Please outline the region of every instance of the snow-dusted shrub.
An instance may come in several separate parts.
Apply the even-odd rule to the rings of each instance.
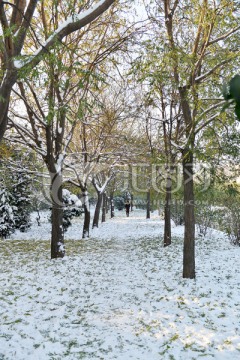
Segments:
[[[6,207],[0,198],[1,214],[1,225],[3,229],[7,223],[7,219],[11,218],[11,233],[16,229],[24,232],[30,225],[30,208],[32,193],[32,186],[33,180],[32,175],[30,176],[28,172],[31,166],[35,167],[35,164],[33,160],[33,153],[28,151],[22,147],[15,147],[9,143],[5,142],[1,144],[5,151],[0,163],[0,184],[2,199],[5,197],[8,201],[9,207]],[[6,196],[2,194],[9,194]]]
[[[119,210],[123,210],[125,205],[125,201],[124,197],[120,196],[116,196],[115,198],[114,196],[114,203],[115,207]]]
[[[232,203],[228,208],[228,216],[225,216],[225,223],[226,231],[229,237],[232,244],[240,246],[240,203]]]
[[[73,217],[77,217],[81,215],[83,212],[82,204],[79,198],[68,190],[67,189],[63,189],[63,203],[64,207],[63,218],[63,225],[64,231],[67,231],[68,227],[71,225],[71,221]]]
[[[14,211],[13,207],[10,203],[11,195],[7,190],[8,189],[4,189],[0,191],[0,237],[5,238],[9,236],[15,230]]]
[[[232,244],[240,246],[240,187],[235,184],[233,185],[229,185],[223,194],[222,198],[224,207],[223,215],[221,221],[221,230],[227,233],[229,237]]]
[[[1,185],[2,189],[0,195],[0,236],[5,238],[17,229],[23,232],[30,227],[30,210],[29,206],[30,202],[30,185],[29,187],[30,178],[25,174],[17,172],[13,173],[8,168],[8,172],[5,172],[5,181],[1,181]]]
[[[11,189],[11,204],[13,207],[13,212],[15,224],[15,228],[20,230],[22,232],[26,231],[30,226],[30,208],[31,196],[30,187],[31,179],[29,175],[22,172],[18,172],[12,177],[13,183]]]
[[[202,237],[206,236],[207,231],[212,225],[214,213],[210,204],[199,204],[195,206],[195,213],[196,223],[199,230],[199,235],[204,236]]]

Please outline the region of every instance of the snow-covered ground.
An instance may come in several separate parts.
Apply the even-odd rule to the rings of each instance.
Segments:
[[[16,233],[9,239],[0,241],[1,264],[0,279],[1,290],[0,299],[0,359],[31,360],[119,359],[123,360],[200,359],[215,359],[219,360],[240,359],[240,286],[239,263],[240,248],[232,247],[227,239],[219,232],[212,230],[205,239],[198,239],[196,243],[196,264],[197,276],[196,280],[182,279],[182,249],[183,227],[173,227],[173,245],[167,248],[162,247],[163,222],[155,213],[150,220],[145,220],[145,212],[135,210],[127,219],[123,212],[117,212],[115,218],[108,221],[92,232],[90,239],[81,240],[82,220],[76,220],[66,234],[66,247],[67,255],[64,259],[50,260],[50,226],[46,218],[42,217],[42,225],[38,227],[36,221],[27,233]]]

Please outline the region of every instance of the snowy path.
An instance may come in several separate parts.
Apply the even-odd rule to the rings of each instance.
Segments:
[[[129,218],[126,217],[124,211],[116,211],[116,217],[113,219],[109,219],[106,223],[100,224],[99,228],[94,230],[90,229],[91,238],[95,238],[108,239],[112,237],[120,239],[128,238],[129,239],[140,239],[138,238],[150,235],[153,236],[161,236],[163,233],[163,220],[160,220],[157,213],[151,214],[151,219],[145,219],[145,212],[140,210],[136,210],[131,212]],[[36,213],[32,215],[32,227],[25,234],[18,231],[11,235],[11,239],[22,240],[28,239],[37,240],[50,240],[51,232],[51,226],[48,220],[49,213],[41,213],[41,222],[42,226],[37,226]],[[80,240],[82,233],[83,217],[73,219],[72,227],[70,227],[65,234],[65,239],[70,240]],[[173,233],[177,235],[183,235],[183,230],[182,226],[177,228],[173,228]]]
[[[212,231],[211,239],[197,240],[197,281],[190,281],[181,279],[182,263],[182,227],[174,227],[174,244],[168,248],[162,248],[162,222],[156,215],[150,220],[145,220],[143,212],[134,212],[129,219],[121,214],[92,232],[90,240],[79,241],[79,225],[77,221],[68,232],[66,244],[68,256],[61,260],[49,260],[49,242],[37,240],[42,235],[43,240],[49,239],[48,223],[44,223],[40,228],[35,226],[25,235],[25,239],[36,239],[32,241],[14,240],[0,241],[1,263],[0,283],[1,287],[0,308],[0,359],[31,360],[119,359],[117,360],[206,359],[228,360],[240,358],[240,309],[239,248],[232,248],[222,235]]]

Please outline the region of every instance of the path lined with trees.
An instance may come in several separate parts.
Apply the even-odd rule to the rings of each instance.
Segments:
[[[151,217],[151,209],[158,209],[164,212],[165,227],[163,245],[171,245],[171,221],[174,217],[184,224],[185,230],[183,249],[183,278],[195,279],[195,237],[196,219],[202,223],[204,210],[209,209],[209,216],[214,217],[215,210],[228,204],[227,213],[234,223],[228,228],[225,217],[219,214],[215,224],[227,231],[235,243],[239,243],[240,216],[238,210],[239,189],[236,181],[239,159],[239,128],[235,118],[239,116],[239,103],[237,77],[222,94],[223,83],[228,83],[236,72],[239,59],[239,11],[234,1],[216,3],[206,0],[200,2],[193,0],[183,4],[177,0],[155,0],[150,4],[144,1],[144,20],[140,21],[135,13],[137,2],[107,0],[84,2],[77,8],[75,2],[28,1],[18,0],[11,2],[0,1],[1,46],[0,127],[1,147],[3,151],[7,140],[11,151],[21,151],[29,155],[28,163],[24,163],[22,176],[34,176],[33,192],[40,194],[43,180],[38,179],[49,178],[49,197],[42,200],[52,208],[51,258],[64,258],[64,212],[63,187],[78,194],[82,201],[84,213],[83,238],[88,238],[90,226],[89,197],[98,198],[92,226],[98,227],[101,213],[103,223],[115,196],[133,196],[133,202],[144,199],[147,205],[147,217]],[[4,168],[18,168],[17,163],[11,164],[12,155],[3,152],[1,156],[1,204],[9,202],[13,191],[10,185],[4,183]],[[9,207],[1,206],[2,228],[9,218],[9,224],[14,221]],[[230,106],[235,106],[235,115]]]

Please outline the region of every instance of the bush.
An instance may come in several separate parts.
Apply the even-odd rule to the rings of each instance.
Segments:
[[[125,206],[125,201],[124,197],[119,196],[115,196],[117,197],[114,197],[114,206],[119,210],[123,210]]]
[[[231,203],[233,204],[229,205],[228,204],[229,216],[225,216],[226,222],[226,231],[229,237],[232,244],[240,246],[240,203]]]
[[[229,186],[226,193],[224,197],[225,213],[224,211],[223,219],[221,224],[222,230],[226,232],[228,235],[232,244],[240,246],[240,194],[238,188],[230,186]]]
[[[67,189],[63,189],[63,203],[64,207],[63,218],[63,227],[64,231],[67,231],[68,227],[71,226],[71,221],[73,217],[77,217],[81,215],[83,212],[82,204],[79,198],[68,190]]]
[[[30,220],[30,206],[31,200],[30,186],[31,180],[29,175],[19,172],[12,177],[13,181],[13,185],[11,189],[11,204],[13,207],[13,212],[15,224],[15,228],[18,229],[22,232],[26,231],[31,225]]]
[[[5,238],[9,236],[15,230],[14,211],[14,210],[10,203],[11,194],[9,193],[8,193],[7,189],[3,189],[0,193],[0,237]]]

